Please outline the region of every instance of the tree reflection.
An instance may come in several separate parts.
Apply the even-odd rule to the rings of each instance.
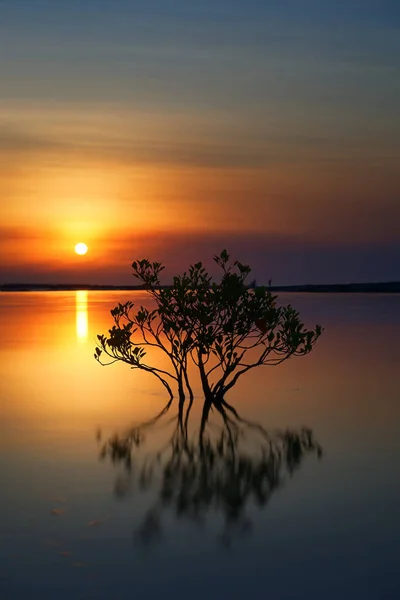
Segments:
[[[102,445],[101,457],[124,466],[124,472],[116,479],[115,494],[121,498],[134,490],[153,490],[157,494],[137,532],[142,541],[147,542],[162,534],[162,513],[168,511],[178,518],[184,518],[203,523],[208,513],[223,515],[223,540],[228,541],[233,531],[246,532],[252,524],[245,512],[247,507],[253,506],[264,507],[269,501],[273,493],[282,486],[285,476],[291,476],[300,465],[305,455],[316,454],[319,458],[323,452],[309,429],[267,431],[262,425],[244,419],[228,402],[213,407],[211,415],[203,413],[197,429],[189,426],[189,418],[192,408],[192,403],[185,410],[182,404],[177,414],[170,416],[171,399],[159,414],[152,419],[132,427],[124,433],[113,436]],[[164,435],[165,441],[155,452],[142,454],[147,433],[157,426],[165,427]]]

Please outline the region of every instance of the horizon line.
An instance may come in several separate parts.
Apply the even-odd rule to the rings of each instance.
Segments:
[[[250,284],[249,287],[264,287],[272,291],[315,291],[334,290],[339,291],[343,288],[343,291],[381,291],[400,292],[400,280],[391,280],[393,281],[373,282],[352,282],[327,284],[323,283],[309,284],[267,285],[258,285],[254,286]],[[105,291],[109,290],[134,291],[146,290],[145,285],[117,284],[99,284],[77,283],[48,283],[16,282],[14,283],[0,283],[0,291],[79,291],[83,290],[92,291]],[[172,284],[162,284],[157,288],[160,289],[172,287]]]

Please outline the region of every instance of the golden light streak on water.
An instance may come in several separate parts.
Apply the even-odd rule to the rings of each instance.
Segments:
[[[82,342],[87,340],[88,335],[88,305],[87,307],[88,294],[87,290],[76,290],[76,334],[78,341]]]

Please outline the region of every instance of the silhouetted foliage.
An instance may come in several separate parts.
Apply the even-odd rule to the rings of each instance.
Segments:
[[[246,507],[250,502],[264,508],[274,491],[282,486],[285,474],[292,475],[306,454],[315,453],[320,457],[322,450],[314,439],[312,431],[307,428],[269,432],[260,425],[243,419],[232,406],[221,407],[218,413],[221,419],[218,423],[210,420],[200,430],[200,436],[189,434],[188,419],[190,411],[183,417],[183,406],[165,425],[173,423],[173,431],[166,443],[151,455],[141,456],[140,451],[145,441],[146,431],[157,424],[160,425],[171,407],[171,400],[159,414],[149,421],[131,428],[122,434],[113,436],[102,445],[101,458],[110,458],[113,463],[125,465],[124,473],[117,478],[114,493],[121,498],[134,489],[148,490],[151,486],[157,486],[156,499],[149,509],[137,532],[142,541],[149,541],[162,534],[162,512],[168,510],[178,518],[184,518],[203,523],[208,512],[212,511],[223,515],[225,523],[223,537],[227,542],[232,531],[247,531],[251,523],[246,516]]]
[[[215,256],[214,260],[221,270],[221,282],[213,281],[200,261],[193,265],[183,275],[174,277],[172,287],[161,287],[160,274],[164,268],[160,262],[151,263],[146,259],[133,262],[133,274],[142,284],[156,304],[156,308],[152,310],[142,306],[136,310],[132,301],[117,305],[111,312],[114,322],[108,336],[99,335],[94,357],[103,365],[118,361],[126,362],[132,368],[149,372],[161,382],[172,398],[176,387],[182,405],[187,394],[193,402],[193,392],[188,373],[188,365],[191,360],[197,367],[206,403],[204,409],[205,419],[211,406],[222,406],[226,394],[244,374],[256,367],[267,365],[277,365],[293,356],[301,356],[310,353],[322,331],[320,326],[308,331],[300,320],[298,312],[291,306],[278,306],[275,298],[266,287],[249,286],[245,281],[251,271],[250,267],[237,261],[231,263],[228,253],[224,250],[219,256]],[[169,358],[171,369],[168,371],[146,362],[146,351],[147,347],[155,347]],[[105,354],[112,360],[104,363],[102,359]]]
[[[132,263],[133,274],[142,284],[155,304],[153,311],[141,305],[137,310],[132,301],[117,305],[111,312],[114,323],[107,336],[99,335],[94,357],[103,365],[120,361],[154,375],[168,391],[170,400],[161,412],[149,421],[111,438],[102,446],[101,456],[125,467],[125,472],[116,480],[115,495],[124,496],[134,487],[145,490],[158,481],[159,485],[156,502],[149,510],[139,532],[144,541],[162,532],[162,509],[170,509],[176,516],[202,520],[210,509],[223,514],[227,532],[232,526],[244,530],[248,523],[244,511],[249,501],[264,507],[273,492],[281,486],[285,473],[291,475],[300,464],[305,454],[322,452],[309,429],[269,432],[260,425],[243,419],[226,399],[226,394],[244,374],[256,367],[279,364],[293,356],[301,356],[310,353],[322,331],[320,325],[313,330],[306,329],[293,306],[279,306],[268,288],[246,283],[251,268],[237,261],[231,262],[225,249],[215,260],[221,271],[221,281],[214,282],[200,262],[193,265],[182,275],[174,277],[171,287],[161,286],[160,274],[164,268],[162,264],[145,259]],[[172,418],[173,430],[167,443],[151,456],[140,457],[147,430],[165,421],[176,391],[179,393],[178,413]],[[191,362],[196,366],[203,394],[203,402],[198,431],[189,434],[189,418],[194,399],[193,389],[188,367]],[[170,370],[146,362],[147,348],[156,349],[168,358]],[[218,424],[211,418],[211,414],[219,417]],[[103,355],[112,359],[103,363]]]

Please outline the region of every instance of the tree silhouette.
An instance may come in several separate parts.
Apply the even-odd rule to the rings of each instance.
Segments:
[[[213,281],[200,261],[190,267],[188,272],[174,278],[171,287],[162,287],[159,276],[164,267],[159,261],[151,263],[146,259],[133,262],[133,273],[156,303],[156,308],[152,310],[142,306],[136,310],[133,301],[118,305],[110,312],[115,322],[108,335],[99,335],[94,357],[103,365],[119,361],[126,363],[133,369],[139,369],[154,375],[166,389],[171,400],[176,390],[182,408],[188,395],[190,406],[194,398],[192,382],[189,377],[188,367],[190,362],[196,365],[205,400],[203,411],[203,427],[212,406],[222,415],[233,411],[224,397],[243,375],[256,367],[268,365],[278,365],[293,356],[301,356],[310,353],[323,330],[317,325],[314,330],[305,329],[298,312],[291,306],[278,306],[275,298],[266,287],[250,286],[245,282],[252,269],[238,261],[230,262],[229,254],[225,250],[213,259],[221,270],[221,281]],[[170,371],[146,362],[146,350],[151,346],[169,357]],[[112,359],[108,362],[103,361],[103,355]]]

